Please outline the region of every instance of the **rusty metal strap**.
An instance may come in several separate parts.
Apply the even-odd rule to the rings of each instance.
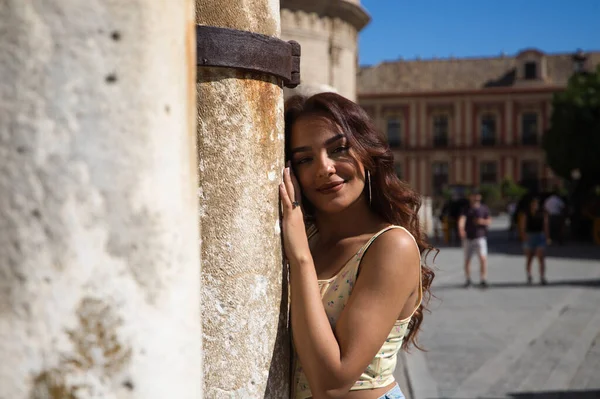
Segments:
[[[264,73],[276,76],[282,79],[286,87],[295,88],[300,82],[300,45],[294,41],[287,42],[276,38],[251,32],[211,26],[198,25],[196,29],[197,67],[224,67]]]

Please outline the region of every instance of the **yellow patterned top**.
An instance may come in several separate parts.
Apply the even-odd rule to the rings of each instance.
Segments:
[[[386,340],[371,362],[350,390],[374,389],[386,386],[395,381],[393,374],[397,361],[397,355],[402,345],[410,321],[414,313],[422,301],[422,287],[420,286],[417,305],[411,316],[405,319],[396,321]],[[330,323],[333,329],[352,292],[353,286],[356,280],[360,262],[364,253],[375,239],[386,231],[396,228],[404,230],[415,239],[406,229],[400,226],[388,226],[374,235],[346,264],[335,276],[329,279],[318,281],[323,304]],[[294,399],[305,399],[312,396],[308,382],[301,365],[295,355],[294,374]]]

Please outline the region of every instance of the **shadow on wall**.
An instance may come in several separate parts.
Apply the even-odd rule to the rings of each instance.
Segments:
[[[513,68],[504,75],[495,80],[487,81],[484,85],[485,88],[496,87],[508,87],[514,85],[516,80],[517,74],[516,68]]]

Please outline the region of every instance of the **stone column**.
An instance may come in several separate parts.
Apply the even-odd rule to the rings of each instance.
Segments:
[[[464,136],[464,141],[463,145],[467,146],[471,146],[474,142],[475,132],[476,127],[473,124],[473,116],[472,118],[473,110],[473,106],[472,101],[473,100],[469,99],[463,103],[466,108],[464,125],[465,132]]]
[[[514,116],[513,112],[513,102],[511,99],[507,99],[505,103],[505,113],[504,142],[500,144],[506,144],[508,145],[513,144],[514,130],[514,125],[513,120]]]
[[[457,97],[454,101],[455,112],[454,110],[454,131],[452,135],[453,136],[450,141],[454,146],[461,146],[462,144],[463,131],[461,127],[461,122],[464,127],[464,122],[462,119],[463,114],[462,112],[462,108],[464,105],[461,100]]]
[[[199,68],[197,88],[198,102],[198,140],[203,268],[202,273],[203,292],[202,298],[205,394],[205,398],[287,398],[289,389],[289,337],[287,333],[287,292],[282,291],[282,281],[288,281],[283,273],[279,221],[278,189],[283,165],[283,97],[281,83],[276,77],[223,68]],[[197,23],[231,28],[275,36],[280,36],[279,0],[238,0],[225,2],[216,0],[196,0]]]
[[[407,127],[409,129],[409,133],[408,140],[406,144],[408,148],[412,148],[416,147],[417,137],[418,132],[417,131],[417,116],[418,118],[417,109],[417,102],[412,98],[409,102],[409,123]]]
[[[430,132],[432,128],[432,122],[429,115],[427,111],[427,104],[424,100],[419,100],[419,122],[420,132],[417,133],[420,134],[418,146],[421,147],[426,147],[432,145],[429,140]]]
[[[188,0],[152,1],[7,0],[0,3],[0,219],[0,399],[83,398],[195,399],[202,396],[199,245],[195,138],[194,3]]]

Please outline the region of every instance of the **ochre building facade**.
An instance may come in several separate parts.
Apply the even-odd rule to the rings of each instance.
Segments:
[[[357,81],[359,102],[373,118],[379,129],[387,135],[390,145],[395,153],[397,173],[424,196],[439,196],[447,188],[461,188],[486,184],[498,184],[507,177],[534,190],[547,190],[559,182],[545,162],[545,156],[541,146],[543,132],[549,128],[553,92],[565,89],[569,77],[575,72],[592,68],[600,63],[600,52],[563,54],[546,54],[536,49],[527,49],[513,57],[396,61],[360,68]]]

